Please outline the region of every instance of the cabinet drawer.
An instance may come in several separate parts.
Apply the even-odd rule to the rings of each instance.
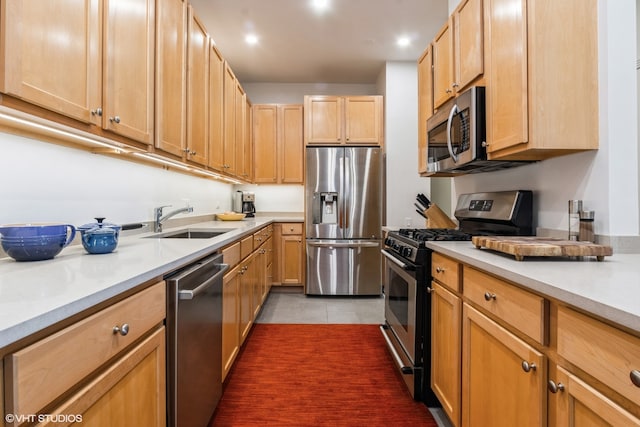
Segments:
[[[631,378],[635,376],[640,380],[640,338],[631,335],[565,307],[558,307],[558,325],[557,340],[558,354],[581,369],[627,398],[634,402],[640,402],[640,381],[638,385],[634,385]]]
[[[253,251],[253,243],[254,239],[253,235],[251,235],[241,240],[240,245],[241,259],[243,259],[250,255]]]
[[[540,344],[546,344],[546,306],[545,299],[499,279],[474,269],[465,266],[463,273],[463,293],[465,297],[478,306],[483,308],[514,327]]]
[[[457,292],[460,290],[460,276],[461,265],[456,261],[441,255],[437,253],[433,253],[432,260],[431,274],[434,279],[449,288]]]
[[[229,265],[230,269],[237,265],[241,258],[240,241],[227,247],[222,250],[223,258],[223,262]]]
[[[44,339],[19,351],[5,357],[7,403],[6,412],[18,414],[35,414],[103,364],[146,333],[166,317],[165,282],[160,282],[148,288]],[[115,326],[121,327],[126,324],[130,327],[124,336],[114,331]]]
[[[266,241],[267,237],[267,229],[266,227],[253,234],[253,241],[254,249],[256,249]]]
[[[301,223],[283,223],[282,226],[282,234],[285,235],[302,235],[302,228],[303,224]]]

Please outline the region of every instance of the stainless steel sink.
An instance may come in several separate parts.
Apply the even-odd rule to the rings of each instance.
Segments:
[[[150,238],[157,238],[194,239],[207,239],[215,237],[230,231],[231,230],[223,230],[201,229],[183,229],[175,231],[157,234],[147,237]]]

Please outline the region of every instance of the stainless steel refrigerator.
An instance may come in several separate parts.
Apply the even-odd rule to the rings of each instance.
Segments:
[[[383,204],[384,200],[383,171],[384,164],[382,149],[373,147],[308,147],[306,151],[305,209],[307,269],[305,292],[311,295],[378,295],[382,294],[381,275],[381,228],[383,220]]]

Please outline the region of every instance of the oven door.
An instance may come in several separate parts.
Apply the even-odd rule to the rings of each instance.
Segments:
[[[380,327],[389,349],[412,396],[417,400],[421,399],[422,379],[422,367],[416,365],[416,326],[417,272],[418,266],[407,263],[386,250],[381,250],[384,256],[383,269],[385,289],[385,324]]]

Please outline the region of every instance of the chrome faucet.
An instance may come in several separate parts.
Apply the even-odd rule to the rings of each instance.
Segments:
[[[193,207],[189,206],[172,211],[163,216],[163,208],[172,206],[170,205],[164,205],[166,206],[161,206],[154,209],[154,219],[155,217],[154,226],[154,232],[162,232],[162,226],[163,222],[179,213],[186,212],[188,213],[193,212]]]

